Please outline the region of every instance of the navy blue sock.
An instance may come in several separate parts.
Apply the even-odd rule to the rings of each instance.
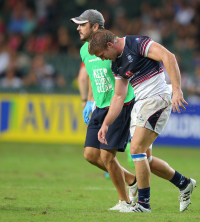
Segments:
[[[169,181],[172,183],[181,190],[185,188],[186,187],[188,183],[188,179],[187,178],[176,171],[175,172],[174,177]]]
[[[146,208],[150,208],[150,187],[142,189],[138,189],[138,203],[144,207]]]

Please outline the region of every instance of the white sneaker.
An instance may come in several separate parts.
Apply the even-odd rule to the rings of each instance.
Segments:
[[[192,202],[190,200],[190,195],[191,195],[193,190],[196,186],[196,182],[195,180],[190,178],[189,180],[190,180],[187,186],[184,190],[180,191],[180,197],[179,195],[180,205],[180,210],[181,212],[187,209],[187,208]]]
[[[126,208],[130,208],[131,206],[131,204],[126,202],[127,201],[123,201],[119,200],[119,202],[113,207],[108,209],[111,210],[118,210],[118,211],[122,210]]]
[[[148,209],[143,207],[143,206],[138,203],[137,202],[134,206],[124,209],[120,210],[120,212],[128,212],[126,213],[130,212],[135,213],[135,212],[146,213],[151,213],[151,208]]]
[[[135,204],[137,202],[138,194],[138,186],[137,181],[134,185],[130,186],[128,186],[129,192],[129,198],[131,202],[131,204]]]

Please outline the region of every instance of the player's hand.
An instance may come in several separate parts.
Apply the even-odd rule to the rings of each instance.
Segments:
[[[106,135],[108,130],[108,126],[104,124],[103,124],[98,133],[98,140],[102,143],[106,145],[108,145],[107,141],[106,140]]]
[[[86,105],[83,111],[83,115],[84,121],[87,125],[88,124],[90,120],[90,114],[92,111],[93,102],[91,101],[87,101]]]
[[[184,104],[187,105],[189,104],[184,100],[182,91],[180,90],[173,90],[172,103],[172,108],[173,112],[174,112],[178,111],[176,112],[180,113],[180,107],[184,109],[184,110],[186,109],[184,105]]]

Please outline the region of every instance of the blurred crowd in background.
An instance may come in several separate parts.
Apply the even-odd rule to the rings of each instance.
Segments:
[[[181,71],[182,79],[182,87],[189,102],[200,103],[200,0],[150,0],[146,1],[138,0],[33,0],[0,0],[0,92],[11,92],[9,91],[24,92],[63,93],[78,92],[76,80],[78,75],[81,60],[80,59],[79,50],[82,44],[79,39],[78,33],[76,29],[77,25],[70,22],[70,18],[79,16],[85,9],[97,9],[102,13],[105,19],[105,28],[110,30],[120,37],[127,35],[146,35],[150,37],[155,41],[163,45],[169,50],[175,54]],[[165,79],[169,81],[167,74]]]

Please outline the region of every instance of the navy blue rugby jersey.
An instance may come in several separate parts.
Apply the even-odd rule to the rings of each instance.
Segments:
[[[115,77],[119,77],[120,76],[129,81],[133,88],[134,87],[150,78],[163,72],[163,64],[160,62],[151,59],[146,57],[148,53],[148,50],[153,41],[152,39],[146,36],[132,36],[129,35],[125,37],[125,44],[124,49],[121,55],[113,62],[112,63],[112,70]]]

